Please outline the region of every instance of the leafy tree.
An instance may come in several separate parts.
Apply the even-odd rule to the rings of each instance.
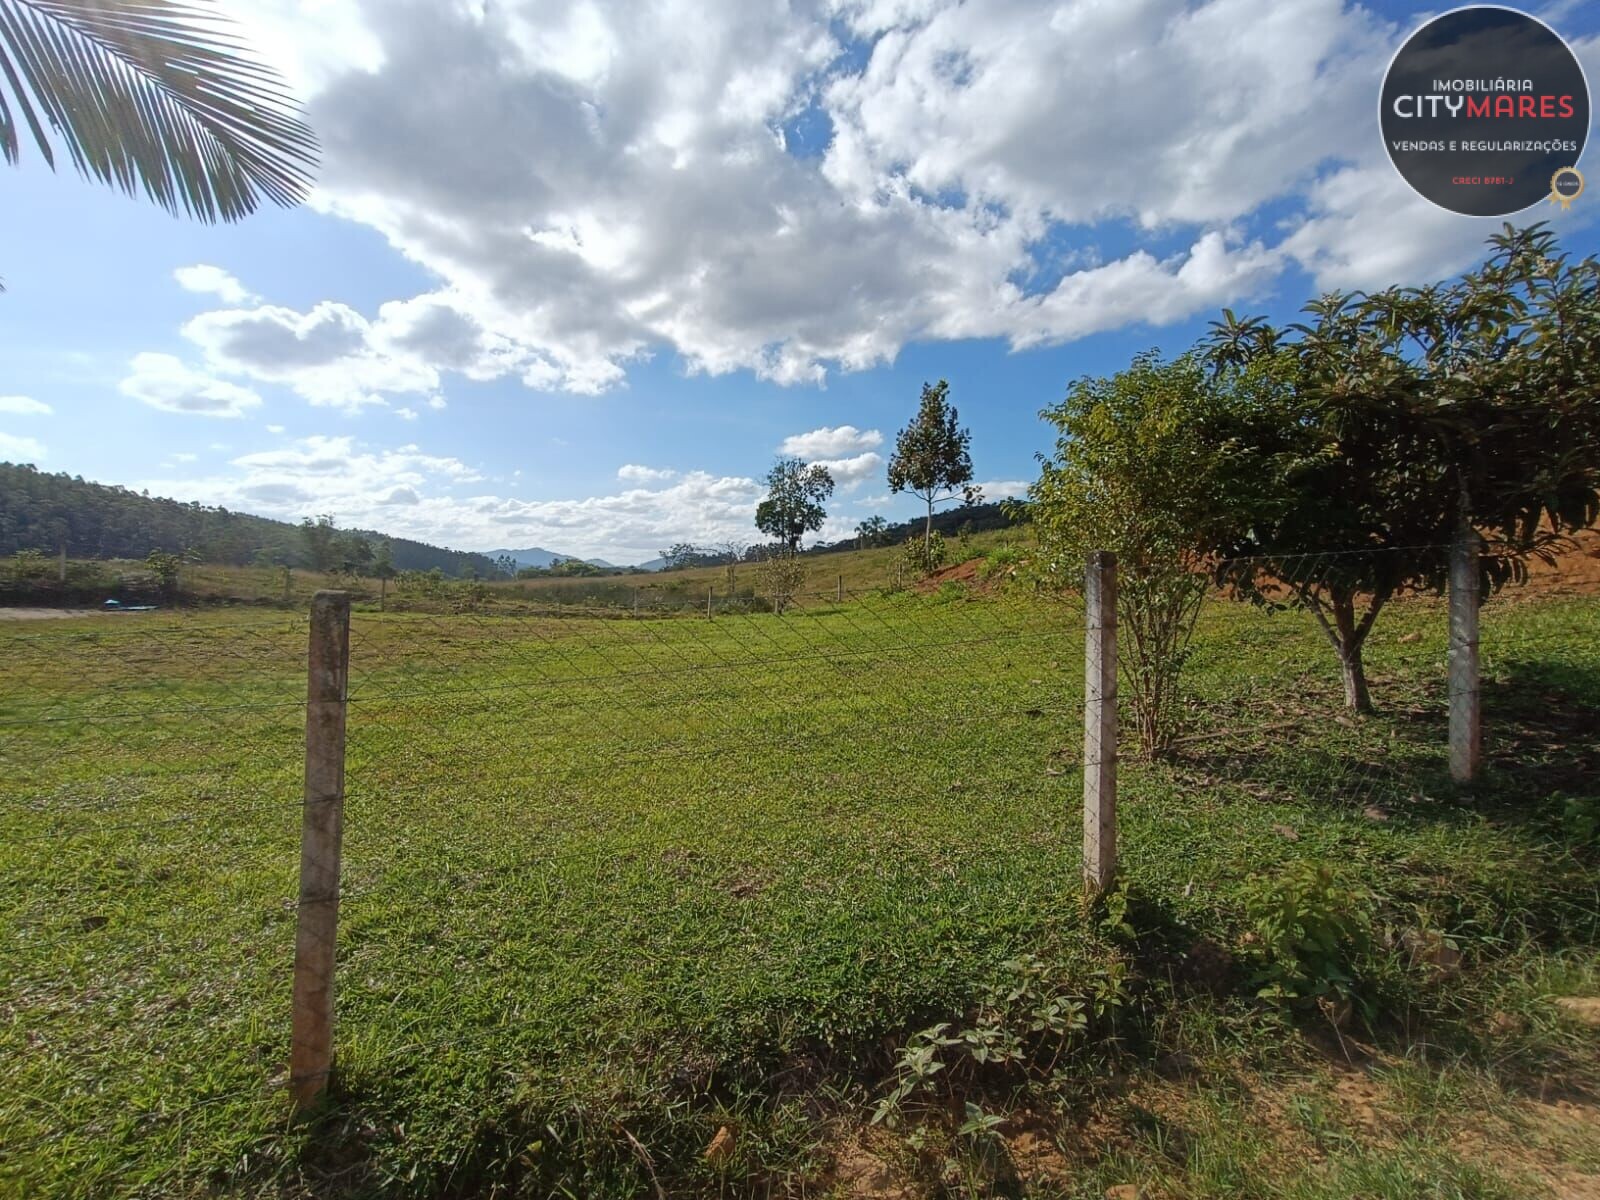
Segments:
[[[386,540],[378,543],[373,559],[372,572],[373,576],[381,580],[393,579],[397,573],[393,561],[393,553],[391,544]]]
[[[507,579],[513,579],[517,578],[518,565],[516,560],[511,554],[501,554],[494,561],[495,568],[501,576]]]
[[[924,560],[931,557],[932,520],[935,505],[959,498],[975,504],[982,496],[971,483],[973,472],[969,451],[970,431],[958,427],[958,411],[948,401],[948,383],[942,379],[935,385],[923,384],[918,412],[909,425],[899,432],[888,470],[888,483],[893,493],[908,491],[925,501]]]
[[[157,578],[163,596],[170,602],[178,597],[181,568],[186,561],[194,561],[194,555],[190,553],[174,553],[152,550],[145,560],[145,565]]]
[[[56,165],[50,130],[79,172],[132,194],[138,189],[169,212],[185,212],[203,221],[235,221],[255,210],[264,197],[287,207],[305,196],[317,155],[317,141],[275,74],[245,54],[220,13],[175,0],[0,0],[0,152],[9,163],[20,161],[19,127],[25,124],[46,164]]]
[[[1057,447],[1029,491],[1030,508],[1048,570],[1076,584],[1089,552],[1108,549],[1118,555],[1119,661],[1145,752],[1164,752],[1176,730],[1181,672],[1208,581],[1196,569],[1201,551],[1247,524],[1258,491],[1251,482],[1252,462],[1231,445],[1209,439],[1202,427],[1236,402],[1240,393],[1217,386],[1195,355],[1167,362],[1150,350],[1135,357],[1128,369],[1106,378],[1083,377],[1071,385],[1064,401],[1040,414],[1057,429]]]
[[[887,537],[888,524],[884,517],[876,515],[861,521],[857,527],[857,542],[859,550],[884,544]]]
[[[679,542],[660,552],[663,571],[680,570],[694,565],[702,556],[700,551],[691,543]]]
[[[1600,294],[1600,262],[1570,260],[1542,225],[1518,231],[1509,226],[1492,238],[1485,262],[1453,283],[1352,294],[1333,292],[1306,306],[1307,320],[1284,329],[1229,313],[1213,326],[1207,353],[1221,382],[1249,390],[1258,402],[1201,426],[1206,441],[1235,443],[1254,457],[1271,496],[1252,521],[1207,546],[1220,562],[1216,575],[1256,602],[1270,603],[1285,590],[1313,613],[1339,658],[1348,708],[1371,709],[1361,650],[1381,610],[1396,595],[1446,588],[1450,542],[1472,528],[1490,536],[1483,564],[1487,593],[1525,578],[1529,558],[1551,559],[1573,533],[1600,518]]]
[[[756,508],[755,523],[759,530],[778,541],[792,554],[798,552],[803,534],[819,530],[827,515],[822,504],[834,493],[834,481],[829,471],[820,464],[807,464],[796,457],[777,460],[766,477],[768,495]]]
[[[359,576],[365,568],[370,568],[374,559],[374,551],[371,543],[367,536],[357,531],[347,531],[335,539],[334,556],[341,568],[351,574]]]
[[[321,572],[331,571],[336,564],[336,546],[337,532],[333,517],[327,513],[313,518],[308,516],[301,521],[300,529],[308,561],[312,569]]]

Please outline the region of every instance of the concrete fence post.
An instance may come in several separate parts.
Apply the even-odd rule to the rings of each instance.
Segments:
[[[713,617],[714,586],[708,586],[708,590],[706,610],[706,614],[709,620]]]
[[[1479,631],[1481,538],[1474,529],[1464,531],[1452,546],[1449,579],[1449,642],[1448,663],[1449,715],[1449,768],[1453,780],[1464,783],[1475,780],[1480,770],[1482,753],[1480,695]]]
[[[844,583],[843,574],[838,575],[837,592],[837,602],[842,603],[844,599]]]
[[[1092,899],[1112,888],[1117,866],[1116,780],[1117,772],[1117,578],[1115,554],[1098,550],[1088,556],[1084,591],[1086,607],[1084,786],[1084,840],[1083,861],[1085,893]]]
[[[328,1085],[333,1058],[335,940],[339,900],[344,791],[350,600],[348,592],[318,591],[313,598],[310,619],[302,840],[294,971],[290,1085],[294,1107],[301,1110],[314,1103]]]

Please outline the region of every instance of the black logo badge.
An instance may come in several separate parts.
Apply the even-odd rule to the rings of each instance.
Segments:
[[[1524,13],[1496,6],[1474,6],[1450,11],[1424,24],[1404,43],[1390,64],[1380,96],[1380,124],[1388,156],[1403,178],[1423,197],[1449,211],[1472,216],[1506,216],[1551,199],[1572,200],[1570,184],[1588,136],[1591,100],[1581,65],[1565,42],[1544,23]]]

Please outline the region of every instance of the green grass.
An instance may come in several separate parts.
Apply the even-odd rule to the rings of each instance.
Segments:
[[[0,1193],[64,1195],[484,1193],[650,1195],[653,1175],[675,1194],[830,1186],[832,1148],[871,1111],[895,1049],[913,1029],[962,1015],[1007,959],[1030,952],[1081,974],[1116,956],[1136,974],[1120,1055],[1133,1079],[1174,1049],[1277,1081],[1321,1069],[1301,1041],[1316,1018],[1254,1002],[1242,961],[1203,1005],[1181,983],[1185,952],[1200,937],[1238,947],[1246,887],[1299,858],[1334,862],[1381,897],[1386,924],[1443,929],[1463,944],[1466,971],[1445,989],[1387,949],[1356,965],[1376,1016],[1363,1035],[1402,1065],[1417,1042],[1449,1045],[1451,1065],[1382,1083],[1412,1117],[1445,1106],[1426,1081],[1481,1070],[1498,1090],[1537,1073],[1592,1087],[1595,1039],[1553,1013],[1551,993],[1593,994],[1598,872],[1571,814],[1598,796],[1591,719],[1600,702],[1599,608],[1587,598],[1495,605],[1485,612],[1490,778],[1470,792],[1450,786],[1443,770],[1443,612],[1420,601],[1384,614],[1370,654],[1380,715],[1339,724],[1332,656],[1307,618],[1216,604],[1204,616],[1191,676],[1193,739],[1174,763],[1125,765],[1122,830],[1133,939],[1085,918],[1079,892],[1082,623],[1077,605],[951,589],[765,614],[635,620],[357,613],[353,621],[336,1088],[316,1121],[290,1124],[283,1090],[298,848],[304,617],[251,612],[161,613],[22,624],[0,635],[0,1062]],[[1128,1170],[1176,1195],[1509,1195],[1490,1169],[1446,1162],[1447,1140],[1419,1116],[1394,1143],[1330,1134],[1317,1171],[1284,1172],[1280,1142],[1245,1139],[1224,1091],[1197,1087],[1181,1153],[1088,1077],[1066,1089],[999,1077],[981,1083],[984,1104],[1082,1113],[1109,1103],[1126,1132],[1074,1166],[1101,1191]],[[954,1142],[955,1171],[927,1175],[927,1149],[896,1151],[930,1190],[1000,1187]],[[700,1153],[722,1124],[740,1131],[734,1158],[714,1167]],[[1485,1036],[1482,1021],[1499,1009],[1520,1015],[1516,1032]]]

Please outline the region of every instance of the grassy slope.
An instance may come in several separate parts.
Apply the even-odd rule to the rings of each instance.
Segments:
[[[355,624],[337,1102],[319,1125],[285,1129],[281,1093],[263,1086],[283,1069],[296,848],[302,630],[298,618],[229,613],[88,619],[5,633],[0,800],[0,1059],[12,1064],[0,1109],[0,1187],[57,1194],[386,1189],[422,1194],[518,1180],[532,1193],[646,1194],[651,1170],[680,1190],[761,1190],[785,1179],[1091,1195],[1133,1177],[1169,1195],[1406,1195],[1447,1173],[1461,1195],[1527,1194],[1519,1165],[1459,1168],[1454,1138],[1466,1112],[1476,1136],[1527,1119],[1518,1081],[1539,1071],[1571,1088],[1595,1087],[1595,1038],[1557,1019],[1549,992],[1594,990],[1596,870],[1562,821],[1567,799],[1600,803],[1578,716],[1600,706],[1593,600],[1494,605],[1486,617],[1493,783],[1460,795],[1441,776],[1442,614],[1420,602],[1385,615],[1371,656],[1385,715],[1353,726],[1334,723],[1332,662],[1307,621],[1217,605],[1206,617],[1195,664],[1196,728],[1230,735],[1193,745],[1174,767],[1127,769],[1124,850],[1139,937],[1131,946],[1078,916],[1077,718],[1083,633],[1072,606],[945,596],[876,598],[796,615],[604,622],[360,614]],[[993,1094],[1026,1182],[998,1183],[992,1154],[930,1126],[919,1139],[857,1129],[886,1048],[935,1017],[957,1017],[1005,958],[1027,950],[1077,971],[1130,955],[1142,985],[1117,1078],[1095,1070],[1056,1095],[1065,1119],[1038,1112],[1042,1098]],[[1248,881],[1296,858],[1336,861],[1387,897],[1404,920],[1443,926],[1466,947],[1468,973],[1442,990],[1396,968],[1373,979],[1381,1011],[1360,1076],[1325,1066],[1291,1021],[1238,995],[1172,1004],[1168,983],[1196,936],[1235,946]],[[1367,1108],[1411,1115],[1368,1128],[1339,1102],[1352,1077],[1374,1090]],[[1548,1127],[1549,1154],[1526,1169],[1580,1170],[1586,1152]],[[717,1170],[698,1153],[724,1122],[742,1131],[734,1158]],[[648,1147],[649,1171],[622,1129]]]

